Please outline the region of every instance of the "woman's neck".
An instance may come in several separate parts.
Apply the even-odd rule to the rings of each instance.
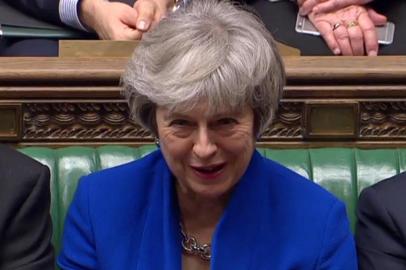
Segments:
[[[178,187],[176,188],[181,216],[181,221],[186,232],[187,233],[194,236],[202,243],[210,243],[212,235],[214,232],[215,228],[221,217],[227,204],[228,198],[226,196],[219,198],[206,198],[190,193],[184,192]]]

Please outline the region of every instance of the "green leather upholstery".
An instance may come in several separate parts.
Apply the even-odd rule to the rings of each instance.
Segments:
[[[353,227],[355,223],[355,212],[358,194],[365,187],[385,178],[406,170],[406,149],[384,149],[364,150],[352,148],[289,149],[288,149],[257,149],[265,156],[283,164],[291,169],[321,185],[341,198],[346,204],[348,213]],[[64,218],[68,207],[76,188],[77,183],[80,177],[91,172],[121,164],[144,156],[155,149],[154,144],[137,148],[121,146],[105,146],[96,148],[86,147],[70,147],[55,149],[40,147],[30,147],[19,150],[50,167],[51,173],[51,191],[52,197],[51,208],[54,230],[53,240],[57,253],[60,249]]]

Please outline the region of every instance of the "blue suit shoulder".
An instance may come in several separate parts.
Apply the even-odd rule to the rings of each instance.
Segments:
[[[291,231],[296,230],[295,226],[300,223],[300,228],[305,228],[309,232],[311,231],[320,238],[319,232],[324,231],[326,227],[332,225],[331,220],[339,221],[342,225],[342,229],[349,229],[347,213],[345,204],[334,195],[319,185],[289,169],[271,160],[265,159],[266,174],[270,176],[268,179],[268,195],[270,199],[269,204],[270,211],[269,212],[270,217],[277,216],[283,224],[290,224],[288,227],[292,226]]]
[[[269,200],[264,218],[271,225],[268,229],[276,235],[281,235],[288,239],[286,247],[283,243],[281,248],[289,249],[293,259],[303,258],[302,265],[313,265],[315,269],[356,269],[356,262],[354,242],[348,220],[344,203],[322,187],[291,170],[271,160],[264,159],[265,174],[269,175],[267,182]]]

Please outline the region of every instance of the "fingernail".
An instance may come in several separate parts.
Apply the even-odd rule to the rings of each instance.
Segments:
[[[377,51],[372,50],[368,52],[368,56],[377,56]]]
[[[142,30],[147,30],[148,26],[147,22],[143,20],[142,20],[138,22],[137,25],[137,29]]]
[[[340,55],[341,53],[340,49],[337,48],[333,50],[333,53],[336,55]]]
[[[299,9],[299,14],[302,16],[306,15],[305,14],[302,8]]]

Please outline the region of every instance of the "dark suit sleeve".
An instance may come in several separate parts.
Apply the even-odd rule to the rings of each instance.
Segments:
[[[15,190],[15,202],[13,202],[13,213],[10,217],[0,243],[1,259],[0,269],[31,270],[49,270],[54,269],[54,259],[53,248],[51,244],[52,229],[52,225],[49,213],[50,205],[49,172],[47,167],[41,166],[42,170],[36,175],[28,181],[24,181],[25,186],[34,183],[26,189],[31,191],[29,192]],[[29,170],[27,167],[23,169]]]
[[[360,270],[380,270],[384,269],[397,270],[406,269],[406,244],[402,238],[396,218],[387,207],[386,200],[372,187],[364,190],[360,196],[357,215],[358,215],[357,233],[356,234],[358,257]],[[398,206],[404,210],[404,203]]]
[[[62,24],[59,14],[59,0],[2,0],[5,2],[30,15],[39,19],[48,21],[53,23]]]

